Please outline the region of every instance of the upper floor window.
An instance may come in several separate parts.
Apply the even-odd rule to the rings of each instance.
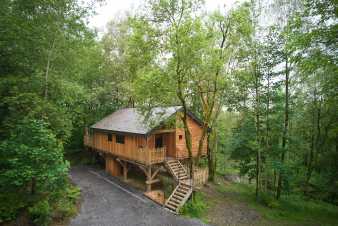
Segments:
[[[122,135],[118,135],[117,133],[116,138],[116,143],[123,144],[125,143],[125,137]]]
[[[113,141],[112,140],[112,134],[108,134],[107,137],[109,142]]]
[[[183,139],[183,135],[179,135],[179,140],[182,140]]]
[[[156,135],[155,138],[155,148],[162,148],[163,146],[163,136],[161,135]]]

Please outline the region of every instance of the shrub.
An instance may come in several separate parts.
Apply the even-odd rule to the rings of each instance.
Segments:
[[[196,218],[200,218],[202,214],[208,206],[206,204],[201,193],[195,193],[194,196],[194,198],[189,200],[180,210],[180,213],[184,215]]]
[[[265,206],[271,208],[278,208],[280,207],[280,203],[276,200],[272,194],[268,193],[261,193],[259,197],[259,201]]]
[[[80,190],[79,188],[68,183],[66,188],[65,189],[53,194],[50,198],[51,203],[53,203],[53,210],[54,208],[53,214],[53,218],[56,218],[60,220],[64,220],[69,217],[76,215],[77,211],[77,207],[76,205],[80,195]]]
[[[19,211],[27,205],[27,201],[23,195],[19,193],[11,193],[7,192],[2,193],[1,191],[0,198],[0,224],[3,222],[12,220],[16,218]]]
[[[43,200],[36,203],[36,204],[29,208],[28,209],[29,218],[30,218],[35,225],[40,226],[48,226],[51,221],[51,209],[47,200]]]
[[[71,201],[74,205],[80,196],[81,192],[79,188],[75,186],[71,186],[73,185],[69,186],[66,190],[67,200],[68,198],[70,202]]]

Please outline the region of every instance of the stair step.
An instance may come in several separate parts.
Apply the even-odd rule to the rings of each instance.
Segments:
[[[180,198],[184,198],[185,196],[188,192],[186,192],[182,191],[184,192],[180,191],[176,190],[176,191],[173,196],[180,196]]]
[[[187,192],[191,189],[179,187],[177,190],[181,192]]]
[[[177,205],[181,205],[180,204],[182,200],[179,200],[171,198],[169,201],[170,202],[176,203]]]
[[[181,181],[180,180],[179,187],[189,189],[192,187],[188,184],[184,184],[184,182],[185,180]]]
[[[174,195],[175,197],[176,195],[181,197],[184,198],[185,197],[187,193],[183,193],[178,191],[176,191]]]
[[[177,208],[173,206],[172,206],[167,203],[165,206],[167,206],[165,207],[171,210],[176,212],[176,210]]]
[[[180,202],[184,199],[182,197],[178,196],[173,196],[170,198],[179,202]]]
[[[184,173],[186,172],[174,172],[175,174],[179,174],[181,176],[188,176]]]
[[[177,208],[179,205],[179,203],[176,203],[171,200],[169,200],[167,204],[173,207]]]
[[[172,170],[184,170],[180,167],[171,167]]]

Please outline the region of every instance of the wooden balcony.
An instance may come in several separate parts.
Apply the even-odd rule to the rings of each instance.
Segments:
[[[104,153],[109,153],[118,157],[128,160],[137,162],[145,165],[149,165],[164,162],[166,155],[166,149],[165,147],[153,149],[143,148],[128,148],[128,146],[122,147],[125,144],[108,143],[104,143],[97,139],[92,136],[86,135],[84,137],[84,145],[91,148]]]

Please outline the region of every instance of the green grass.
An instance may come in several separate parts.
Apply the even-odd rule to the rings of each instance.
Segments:
[[[247,203],[252,208],[259,212],[264,219],[273,222],[283,222],[287,225],[316,225],[329,226],[338,225],[338,207],[321,201],[311,200],[305,200],[304,197],[296,195],[285,197],[280,201],[276,201],[267,195],[263,196],[259,202],[256,201],[254,191],[254,187],[249,185],[233,183],[228,185],[221,184],[217,188],[218,191],[227,195],[236,200]]]
[[[199,218],[203,220],[203,214],[205,211],[207,207],[207,203],[204,198],[203,193],[199,192],[195,192],[194,195],[193,199],[191,199],[180,209],[180,213],[185,216],[193,218]]]

